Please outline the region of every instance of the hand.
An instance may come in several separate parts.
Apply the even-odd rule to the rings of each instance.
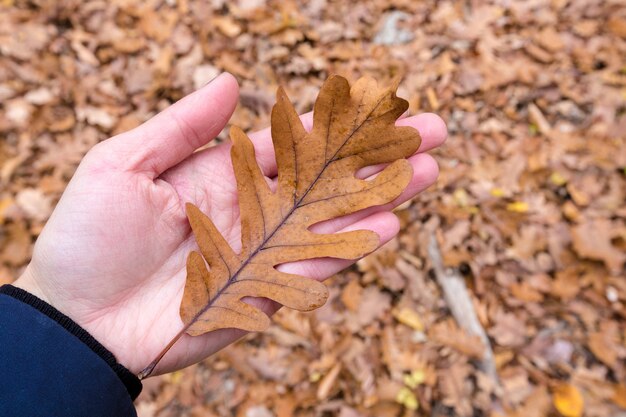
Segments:
[[[147,366],[183,325],[178,313],[186,276],[185,265],[187,254],[197,246],[185,216],[184,203],[191,202],[207,213],[235,250],[240,249],[236,185],[230,161],[229,144],[223,144],[195,153],[196,149],[212,140],[226,125],[237,103],[239,86],[230,74],[223,74],[206,86],[181,100],[139,127],[98,144],[85,156],[36,243],[32,260],[15,285],[35,294],[70,317],[89,332],[115,355],[119,362],[136,374]],[[431,185],[438,175],[437,163],[425,152],[443,143],[447,134],[443,120],[431,113],[400,119],[397,124],[416,127],[422,135],[421,148],[410,159],[414,169],[413,180],[403,194],[394,202],[384,207],[373,208],[319,225],[318,231],[331,232],[342,230],[369,229],[379,234],[384,244],[399,231],[398,219],[390,210]],[[165,356],[156,369],[156,373],[164,373],[185,367],[206,357],[240,337],[243,331],[225,329],[196,337],[184,335]],[[352,261],[332,259],[318,259],[289,264],[285,270],[321,280],[348,266]],[[269,129],[251,135],[264,174],[271,178],[277,174]],[[280,307],[268,300],[250,300],[269,314]],[[312,121],[311,115],[305,115],[302,122],[309,127]]]

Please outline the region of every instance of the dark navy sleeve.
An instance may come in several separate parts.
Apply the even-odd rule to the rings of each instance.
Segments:
[[[24,417],[53,416],[117,417],[136,416],[133,401],[141,392],[141,382],[129,371],[117,362],[114,356],[88,333],[68,317],[40,299],[21,289],[8,285],[0,287],[0,416]]]

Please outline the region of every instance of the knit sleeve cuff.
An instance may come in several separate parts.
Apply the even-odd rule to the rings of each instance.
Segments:
[[[0,294],[4,294],[31,306],[59,324],[66,330],[77,338],[107,363],[119,378],[125,386],[132,400],[135,400],[142,390],[142,385],[139,379],[131,372],[117,361],[114,355],[100,343],[89,333],[70,318],[46,302],[22,289],[9,285],[0,286]]]

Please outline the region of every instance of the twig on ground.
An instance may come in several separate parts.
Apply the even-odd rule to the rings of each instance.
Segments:
[[[471,334],[479,337],[485,348],[483,356],[480,364],[480,369],[488,375],[493,381],[496,386],[500,386],[495,363],[493,351],[486,333],[479,321],[463,278],[455,269],[444,267],[439,245],[434,234],[431,234],[428,249],[428,254],[434,269],[436,279],[444,294],[444,297],[453,316],[461,328]]]

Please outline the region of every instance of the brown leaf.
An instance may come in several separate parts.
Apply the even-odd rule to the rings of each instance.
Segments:
[[[626,18],[614,16],[612,16],[608,21],[607,27],[609,31],[616,35],[626,39]]]
[[[603,261],[612,274],[617,275],[620,273],[626,260],[626,254],[622,251],[613,245],[612,240],[620,237],[624,232],[624,228],[607,220],[599,219],[574,226],[571,231],[574,250],[582,257]]]
[[[433,326],[428,333],[429,338],[431,339],[436,343],[448,346],[470,357],[478,359],[483,357],[485,347],[478,336],[469,334],[459,327],[456,324],[452,319],[449,319]]]
[[[623,382],[614,386],[614,394],[612,398],[612,401],[619,406],[624,409],[626,409],[626,386]]]
[[[23,264],[30,259],[31,251],[31,236],[24,222],[17,222],[7,226],[8,242],[4,247],[0,247],[0,260],[12,266],[18,266]]]
[[[278,167],[278,183],[276,192],[272,192],[256,161],[254,148],[248,137],[238,128],[231,129],[233,165],[237,181],[241,219],[242,250],[236,254],[209,218],[192,204],[187,204],[187,213],[200,250],[190,254],[187,263],[187,279],[180,311],[186,334],[197,335],[223,328],[237,328],[250,331],[262,331],[269,325],[269,319],[262,311],[240,300],[247,296],[268,298],[292,308],[305,311],[315,309],[325,303],[329,292],[323,284],[314,280],[276,270],[277,265],[307,259],[326,257],[356,259],[374,250],[379,244],[379,238],[374,232],[362,230],[335,234],[315,234],[308,229],[316,223],[392,201],[401,193],[411,179],[412,171],[410,164],[404,159],[416,151],[420,143],[419,133],[411,127],[395,127],[395,120],[407,109],[408,103],[395,95],[395,88],[379,88],[374,80],[362,78],[351,89],[345,78],[334,76],[325,81],[315,104],[313,127],[311,133],[306,132],[295,110],[282,89],[278,89],[277,102],[272,111],[272,135]],[[391,163],[372,180],[359,180],[355,175],[360,168],[383,163]]]
[[[388,294],[383,292],[376,287],[371,286],[364,289],[359,307],[358,306],[357,320],[360,325],[365,326],[371,324],[374,320],[379,319],[383,316],[385,312],[389,310],[391,306],[391,298]]]
[[[588,337],[588,345],[593,354],[604,363],[611,367],[616,366],[618,359],[618,342],[615,342],[619,339],[617,326],[612,322],[608,321],[602,323],[599,331],[590,333]]]
[[[547,391],[543,386],[538,388],[534,389],[523,404],[513,412],[506,415],[509,417],[545,417],[549,414],[551,407],[551,399]]]
[[[495,320],[495,325],[490,329],[489,333],[495,340],[498,345],[514,347],[523,345],[525,342],[525,323],[512,313],[504,313],[496,316]]]
[[[438,374],[439,388],[443,396],[443,404],[449,407],[453,407],[457,415],[464,417],[472,415],[472,407],[470,398],[472,393],[472,383],[469,378],[471,371],[470,365],[465,362],[456,362],[446,369],[441,370]]]
[[[321,400],[326,400],[331,391],[340,372],[342,367],[341,363],[336,363],[334,367],[330,371],[328,374],[326,374],[319,384],[317,392],[317,398]]]
[[[543,30],[537,34],[536,39],[539,44],[544,48],[549,51],[554,52],[561,50],[564,46],[563,40],[561,39],[561,35],[557,32],[552,27],[548,27]]]
[[[344,305],[351,311],[357,311],[361,302],[363,290],[356,279],[350,281],[343,289],[341,296],[341,299]]]
[[[41,221],[46,220],[49,216],[52,210],[52,206],[49,198],[43,194],[42,190],[31,188],[25,188],[16,195],[16,203],[26,214],[30,218]]]

